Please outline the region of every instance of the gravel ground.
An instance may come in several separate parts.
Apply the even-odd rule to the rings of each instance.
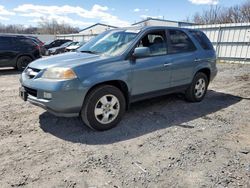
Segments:
[[[99,187],[183,187],[187,188],[204,187],[250,187],[250,65],[218,64],[219,74],[211,85],[204,101],[200,103],[188,103],[180,96],[172,95],[144,101],[133,105],[117,128],[104,132],[95,132],[84,126],[78,118],[57,118],[41,109],[23,101],[18,97],[19,75],[14,70],[0,69],[0,187],[7,187]]]

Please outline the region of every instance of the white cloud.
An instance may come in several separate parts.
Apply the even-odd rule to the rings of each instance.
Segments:
[[[144,19],[150,18],[163,19],[163,16],[160,15],[156,16],[144,15],[140,15],[141,18]]]
[[[196,4],[204,4],[213,5],[217,5],[219,2],[219,0],[189,0],[191,3]]]
[[[0,5],[0,15],[9,16],[15,15],[15,13],[10,11],[6,10],[4,6]]]
[[[130,23],[124,20],[119,19],[118,17],[113,15],[108,12],[109,8],[107,6],[103,6],[96,4],[89,10],[83,8],[79,6],[71,6],[67,5],[61,6],[48,6],[38,5],[28,4],[24,4],[15,8],[14,11],[19,13],[20,16],[32,17],[39,18],[44,17],[47,19],[56,19],[58,22],[63,21],[72,25],[75,24],[78,26],[82,26],[91,25],[88,23],[93,23],[91,22],[84,22],[80,20],[75,20],[71,18],[71,15],[76,15],[83,18],[92,19],[96,19],[103,23],[104,23],[117,26],[126,26],[130,25]],[[37,20],[39,19],[34,19]]]
[[[5,20],[9,20],[9,16],[11,16],[15,15],[15,13],[10,11],[6,10],[4,6],[0,5],[0,20],[7,21]]]
[[[2,16],[0,16],[0,20],[7,21],[5,20],[9,20],[10,19]]]
[[[141,11],[147,12],[150,10],[148,9],[142,9],[136,8],[132,11],[137,12],[143,12]]]

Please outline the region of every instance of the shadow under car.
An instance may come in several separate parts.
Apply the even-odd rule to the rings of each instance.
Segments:
[[[109,144],[126,140],[138,137],[155,131],[173,126],[180,126],[184,128],[195,128],[192,126],[184,124],[188,122],[202,117],[206,118],[206,116],[240,102],[242,98],[234,95],[208,90],[207,94],[203,101],[199,103],[188,103],[176,95],[169,95],[139,102],[132,104],[130,109],[126,114],[120,124],[116,127],[110,130],[103,132],[95,132],[84,125],[80,118],[62,118],[56,117],[46,112],[40,115],[40,126],[44,131],[64,140],[76,143],[81,143],[95,145]]]

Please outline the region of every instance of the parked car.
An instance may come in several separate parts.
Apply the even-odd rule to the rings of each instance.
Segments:
[[[61,45],[61,46],[48,49],[47,54],[48,55],[54,55],[66,52],[66,47],[70,46],[72,43],[73,42],[67,42]]]
[[[38,44],[28,37],[23,36],[11,35],[0,35],[0,67],[14,67],[20,71],[25,69],[28,64],[34,60],[40,58],[40,48]]]
[[[59,39],[55,40],[51,42],[51,41],[45,44],[44,46],[46,49],[55,48],[53,47],[58,47],[67,42],[72,42],[72,40],[64,39]]]
[[[36,37],[32,36],[27,36],[25,37],[32,39],[30,40],[34,40],[32,41],[39,45],[40,49],[40,53],[41,55],[45,55],[46,50],[44,46],[45,43],[40,40]]]
[[[93,129],[103,131],[111,128],[117,125],[120,121],[125,111],[131,103],[141,100],[171,93],[181,92],[185,94],[187,100],[193,102],[200,102],[205,96],[209,83],[213,80],[217,73],[216,62],[216,53],[210,41],[202,31],[187,29],[162,27],[123,28],[106,31],[84,45],[75,52],[71,52],[45,59],[41,59],[31,63],[23,73],[20,80],[21,82],[20,95],[23,99],[41,107],[58,116],[71,117],[76,116],[80,116],[85,124]]]
[[[74,51],[86,43],[87,42],[83,41],[81,42],[74,42],[67,47],[66,47],[65,51],[69,52],[72,51],[70,52]]]

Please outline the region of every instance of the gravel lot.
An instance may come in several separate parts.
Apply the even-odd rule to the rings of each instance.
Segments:
[[[250,187],[250,65],[218,64],[219,74],[209,88],[207,96],[202,103],[188,103],[180,96],[172,95],[144,101],[133,105],[117,128],[104,132],[95,132],[84,126],[78,118],[57,118],[41,109],[23,101],[18,96],[19,74],[13,70],[0,69],[0,187],[7,187],[103,187],[192,187]]]

